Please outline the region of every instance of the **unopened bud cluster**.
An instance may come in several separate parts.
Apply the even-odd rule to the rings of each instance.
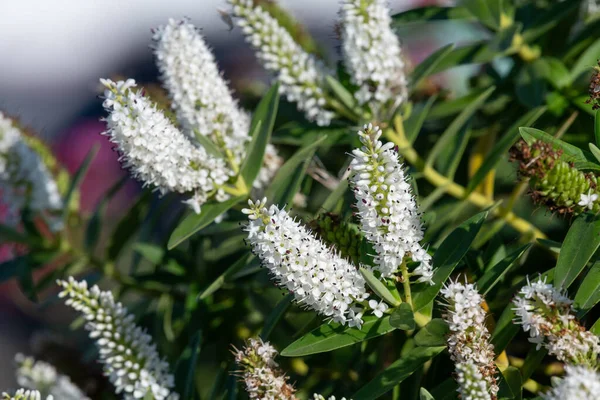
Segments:
[[[597,179],[594,174],[582,172],[575,168],[573,164],[562,159],[561,157],[563,153],[561,149],[555,149],[551,144],[538,140],[534,141],[531,145],[521,139],[511,150],[511,160],[518,162],[519,174],[530,179],[531,196],[536,203],[545,205],[552,211],[562,215],[577,215],[588,210],[594,213],[600,212],[600,202],[597,201],[600,195]]]
[[[359,228],[354,224],[347,221],[343,221],[337,214],[325,213],[320,215],[313,221],[311,225],[315,233],[321,237],[326,243],[336,248],[340,252],[341,256],[350,260],[354,263],[358,265],[360,256],[359,252],[361,240]]]
[[[513,301],[515,313],[517,317],[516,322],[522,325],[524,331],[530,334],[529,341],[536,344],[538,349],[543,346],[547,349],[550,355],[554,355],[561,361],[575,365],[585,365],[595,368],[599,365],[600,341],[598,337],[584,328],[575,317],[572,302],[565,294],[555,288],[540,277],[539,279],[524,286]]]

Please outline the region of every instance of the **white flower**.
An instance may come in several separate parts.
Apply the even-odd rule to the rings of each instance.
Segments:
[[[497,373],[494,362],[495,357],[493,347],[490,343],[490,335],[485,325],[486,312],[481,305],[483,299],[473,284],[449,281],[440,291],[446,307],[446,311],[443,315],[444,320],[449,324],[450,334],[447,338],[448,348],[452,359],[455,363],[459,386],[458,390],[462,399],[482,400],[495,398],[499,389],[496,380]]]
[[[158,67],[161,73],[161,78],[172,100],[172,104],[185,133],[194,140],[196,133],[208,137],[225,153],[230,152],[235,163],[239,166],[245,158],[247,144],[250,140],[250,116],[240,109],[220,71],[212,53],[198,29],[186,19],[180,20],[170,19],[167,25],[159,27],[155,32],[154,39],[156,43],[155,54]],[[254,188],[262,188],[268,184],[282,162],[273,145],[267,144],[263,167],[254,183]]]
[[[391,142],[384,145],[379,139],[382,133],[380,128],[369,125],[364,126],[364,131],[357,132],[364,147],[353,151],[354,158],[350,167],[352,171],[351,180],[354,190],[361,226],[366,238],[372,243],[377,253],[375,258],[376,268],[386,277],[393,275],[404,260],[405,256],[410,256],[413,261],[421,263],[411,274],[421,276],[417,281],[433,284],[432,279],[433,273],[430,256],[420,243],[423,238],[423,232],[417,205],[401,164]]]
[[[43,361],[37,361],[31,357],[27,357],[18,353],[15,357],[15,361],[17,365],[16,374],[16,381],[22,388],[33,390],[39,390],[42,395],[51,395],[60,400],[88,400],[87,396],[66,376],[59,373],[54,366]]]
[[[229,197],[218,187],[225,183],[233,173],[226,165],[224,160],[209,155],[204,148],[195,145],[166,118],[164,114],[139,91],[134,91],[135,81],[131,79],[117,82],[103,79],[102,83],[105,87],[103,106],[110,115],[105,119],[108,131],[104,132],[117,147],[123,166],[131,170],[134,176],[146,185],[153,186],[163,194],[169,192],[185,193],[192,197],[187,201],[194,210],[199,211],[202,204],[213,194],[218,201],[223,201]]]
[[[541,396],[545,400],[596,400],[600,399],[600,374],[596,371],[589,368],[590,367],[565,365],[566,375],[557,381],[553,379],[553,388],[547,393]]]
[[[297,103],[298,109],[304,112],[307,118],[321,126],[328,126],[335,114],[326,109],[326,99],[323,89],[326,72],[324,66],[313,56],[307,53],[298,45],[287,31],[265,10],[260,6],[254,4],[253,0],[228,0],[232,6],[232,13],[248,42],[255,48],[257,56],[266,69],[275,73],[280,84],[280,92],[286,95],[288,101]]]
[[[3,397],[4,400],[42,400],[42,397],[39,391],[35,390],[30,390],[20,389],[15,392],[14,395],[4,392]],[[53,396],[50,395],[45,398],[45,400],[54,400]],[[56,399],[59,400],[61,399]]]
[[[387,311],[388,307],[383,301],[378,302],[375,300],[369,300],[368,305],[369,303],[369,307],[373,310],[373,314],[379,318],[382,318],[384,313]]]
[[[594,204],[598,199],[598,194],[593,193],[592,195],[591,190],[589,190],[587,195],[585,194],[581,194],[580,200],[577,204],[584,207],[586,207],[591,210],[592,209]]]
[[[22,132],[14,125],[12,120],[0,112],[0,202],[8,207],[8,218],[4,223],[16,228],[20,222],[20,215],[22,210],[27,207],[34,213],[42,215],[48,223],[51,231],[59,231],[63,226],[60,216],[63,205],[56,182],[38,154],[25,143]]]
[[[313,396],[313,400],[336,400],[336,398],[335,396],[331,396],[327,398],[319,394],[315,393]],[[347,400],[345,399],[347,398],[343,397],[339,400]],[[349,400],[351,400],[350,398]]]
[[[391,101],[391,111],[407,98],[407,81],[404,70],[405,66],[402,56],[401,46],[397,37],[390,27],[391,20],[390,13],[385,0],[343,0],[341,14],[342,18],[341,22],[343,61],[351,77],[352,82],[360,88],[354,95],[360,104],[369,103],[376,113],[387,103]]]
[[[598,365],[598,356],[600,352],[600,343],[599,338],[581,326],[575,317],[571,300],[540,277],[537,281],[524,286],[513,301],[515,313],[517,317],[516,322],[522,325],[525,332],[529,332],[530,336],[529,341],[536,344],[538,349],[542,346],[546,347],[550,355],[555,355],[559,360],[573,364],[585,364],[594,367]]]
[[[87,322],[86,328],[90,333],[90,337],[95,340],[98,347],[100,360],[104,365],[104,372],[116,389],[117,394],[122,392],[126,400],[140,399],[148,395],[157,400],[178,400],[178,395],[173,392],[174,384],[174,377],[168,372],[169,366],[166,361],[161,359],[151,337],[141,328],[135,325],[134,318],[121,303],[115,301],[111,291],[101,291],[96,285],[89,289],[85,281],[77,282],[71,276],[68,281],[57,281],[63,290],[58,296],[62,298],[67,297],[66,304],[70,306],[81,313]]]
[[[278,353],[268,342],[264,342],[260,339],[251,338],[246,343],[245,347],[241,350],[235,349],[234,353],[236,362],[241,368],[240,375],[245,384],[246,391],[251,399],[288,400],[296,400],[294,387],[287,382],[288,378],[279,368],[274,359]]]
[[[299,303],[341,324],[345,324],[352,318],[353,326],[360,325],[361,321],[358,304],[368,298],[364,279],[356,267],[329,248],[306,228],[300,224],[285,211],[273,205],[266,209],[266,199],[254,202],[248,201],[249,208],[241,211],[248,215],[249,223],[244,227],[248,234],[248,241],[253,251],[269,270],[278,284],[291,292]]]

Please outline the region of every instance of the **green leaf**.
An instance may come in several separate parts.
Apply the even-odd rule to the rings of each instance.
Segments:
[[[373,273],[373,272],[361,266],[359,270],[361,274],[365,279],[366,282],[376,295],[387,302],[390,305],[395,307],[400,305],[400,301],[398,301],[388,289]]]
[[[74,194],[81,184],[89,168],[91,163],[95,157],[99,150],[100,146],[96,142],[87,154],[83,161],[76,172],[75,172],[66,193],[63,204],[63,219],[67,219],[66,218],[71,208],[71,201]]]
[[[515,92],[520,102],[529,108],[532,108],[540,106],[544,103],[547,90],[547,86],[543,74],[543,65],[538,63],[534,63],[532,64],[526,64],[520,71],[515,80]]]
[[[592,143],[589,143],[589,148],[591,152],[598,162],[600,162],[600,148],[599,150],[597,146]]]
[[[447,144],[447,145],[442,151],[435,163],[438,172],[445,176],[450,180],[453,180],[456,171],[462,159],[471,134],[471,127],[470,121],[468,121],[464,126],[460,128],[456,135],[452,136]]]
[[[433,281],[435,285],[430,285],[425,282],[414,286],[420,290],[413,295],[413,302],[414,310],[417,311],[421,309],[436,297],[439,291],[454,269],[467,252],[488,215],[488,211],[484,211],[475,215],[464,222],[451,233],[441,244],[435,253],[432,260],[434,271]]]
[[[110,238],[108,249],[108,260],[116,260],[122,250],[131,238],[140,227],[150,208],[150,201],[152,193],[148,190],[143,192],[143,193],[129,210],[125,216],[119,221]]]
[[[507,256],[492,267],[477,281],[477,287],[481,295],[484,296],[503,278],[515,261],[519,259],[525,251],[531,247],[531,243],[529,243],[520,247],[512,252]]]
[[[570,73],[571,82],[575,81],[578,77],[584,73],[591,73],[593,69],[593,66],[597,65],[598,57],[600,53],[600,39],[597,39],[592,45],[585,50],[585,51],[579,58],[571,69],[571,75]]]
[[[40,240],[36,237],[26,235],[28,234],[22,233],[17,231],[11,227],[6,225],[0,224],[0,243],[19,243],[26,244],[30,246],[36,246],[40,244]]]
[[[335,96],[349,111],[354,112],[357,106],[357,103],[352,93],[347,90],[338,80],[328,74],[326,77],[326,82],[328,86],[331,90]]]
[[[419,134],[426,119],[434,103],[438,96],[436,94],[429,97],[428,101],[425,104],[420,110],[412,112],[409,118],[404,121],[404,130],[405,136],[410,144],[413,144]]]
[[[202,300],[214,293],[218,290],[227,282],[238,272],[243,268],[250,265],[254,263],[258,264],[258,260],[252,258],[252,255],[246,254],[228,268],[216,279],[205,289],[198,295],[198,299]]]
[[[271,88],[263,97],[254,112],[251,125],[250,132],[252,132],[252,139],[246,150],[246,157],[241,166],[241,175],[247,187],[251,188],[263,164],[262,162],[267,144],[270,142],[271,135],[278,110],[279,100],[279,86],[276,82]]]
[[[520,325],[516,324],[513,322],[516,316],[513,310],[514,306],[511,301],[506,307],[497,322],[491,338],[491,342],[494,346],[495,354],[499,354],[504,350],[520,329]]]
[[[597,146],[600,146],[600,110],[595,111],[594,122],[594,128],[595,142]]]
[[[496,30],[500,29],[502,11],[502,0],[464,0],[460,4],[467,9],[472,15],[476,17],[478,21],[490,28]]]
[[[280,300],[276,306],[266,320],[263,326],[260,336],[262,340],[267,341],[271,333],[279,321],[284,315],[287,310],[288,310],[294,299],[294,295],[290,293]]]
[[[558,288],[568,288],[585,267],[588,262],[600,245],[600,218],[589,214],[583,214],[576,218],[567,233],[560,251],[554,274],[554,286]]]
[[[394,310],[390,316],[390,325],[398,329],[407,331],[415,329],[415,324],[414,315],[410,305],[406,303],[402,303]]]
[[[590,329],[590,332],[597,336],[600,336],[600,317],[593,325]]]
[[[512,366],[509,366],[502,371],[501,372],[501,378],[499,387],[498,398],[505,398],[517,400],[522,400],[522,380],[520,372],[518,369]]]
[[[519,135],[519,127],[524,126],[528,126],[532,124],[546,111],[546,107],[538,107],[528,112],[514,123],[496,144],[486,156],[483,163],[474,175],[469,181],[466,192],[467,195],[471,193],[483,180],[487,175],[497,164],[503,155],[507,153],[510,148],[516,141]]]
[[[401,358],[397,360],[352,396],[353,400],[369,400],[376,399],[394,388],[398,384],[402,382],[420,368],[428,361],[443,351],[446,347],[416,347],[410,351]]]
[[[455,19],[476,20],[471,13],[463,7],[451,7],[429,6],[416,8],[396,14],[392,16],[392,27],[397,28],[403,27],[406,23],[422,23],[430,21],[441,21]]]
[[[417,87],[419,83],[433,72],[438,64],[455,48],[455,44],[452,43],[442,47],[434,52],[424,60],[415,68],[410,77],[410,84],[413,88]]]
[[[464,109],[452,122],[439,138],[429,153],[426,162],[426,166],[431,166],[443,149],[447,147],[451,142],[455,135],[459,133],[461,129],[492,93],[495,89],[495,87],[491,87],[484,92],[468,105]]]
[[[293,198],[298,191],[307,169],[317,148],[326,139],[325,135],[311,144],[298,150],[278,171],[265,193],[266,196],[270,203],[282,205],[285,204],[291,204]]]
[[[225,155],[216,143],[209,137],[205,135],[200,134],[197,130],[194,130],[194,136],[197,141],[200,145],[202,147],[206,150],[208,154],[218,158],[224,159]]]
[[[475,63],[486,63],[498,58],[514,53],[515,49],[509,48],[504,51],[499,51],[492,47],[493,43],[485,41],[481,41],[458,47],[449,53],[445,58],[440,61],[431,73],[431,74],[435,74],[456,66]],[[506,42],[506,40],[501,41]]]
[[[419,400],[435,400],[433,396],[424,388],[421,387],[420,389]]]
[[[426,325],[420,330],[419,330],[415,336],[415,344],[419,346],[426,347],[430,347],[445,346],[449,329],[448,324],[442,319],[436,318],[433,319]]]
[[[371,315],[363,318],[364,322],[360,330],[356,328],[352,328],[335,323],[328,323],[324,324],[300,338],[285,348],[281,353],[282,356],[289,357],[296,357],[303,356],[331,351],[337,349],[368,340],[385,334],[395,329],[390,323],[388,316],[380,319]]]
[[[333,212],[335,208],[339,202],[343,197],[347,189],[348,189],[349,183],[347,179],[343,179],[338,185],[333,192],[331,192],[322,205],[318,213],[320,214],[324,212]]]
[[[113,185],[110,188],[98,203],[86,227],[85,238],[85,247],[87,251],[91,253],[93,252],[100,237],[102,226],[105,216],[106,210],[110,201],[125,184],[129,180],[128,176],[124,176]]]
[[[544,12],[539,15],[523,34],[523,39],[529,43],[542,36],[559,24],[562,19],[570,16],[580,5],[580,1],[573,1],[571,2],[555,2]]]
[[[486,91],[483,89],[479,90],[475,90],[464,96],[454,99],[446,99],[435,104],[431,109],[427,117],[432,120],[445,118],[459,113],[466,107],[482,95]]]
[[[581,314],[584,314],[597,304],[600,300],[600,261],[596,261],[592,266],[586,276],[583,280],[575,296],[574,302],[577,309],[579,309]]]
[[[183,352],[176,365],[176,381],[178,390],[182,396],[182,400],[191,400],[194,398],[195,380],[196,367],[202,342],[202,331],[199,331],[194,334],[190,343]]]
[[[522,381],[527,381],[537,369],[541,364],[544,358],[549,352],[543,347],[538,350],[534,347],[531,347],[526,357],[522,367],[520,369]]]
[[[158,265],[162,260],[165,253],[164,249],[161,247],[153,244],[147,243],[138,242],[133,245],[133,249],[135,250],[154,265]]]
[[[172,233],[169,239],[167,247],[170,250],[174,248],[197,232],[211,223],[219,216],[246,198],[245,196],[239,196],[228,199],[224,202],[213,202],[202,205],[201,213],[199,214],[191,213],[181,221]]]

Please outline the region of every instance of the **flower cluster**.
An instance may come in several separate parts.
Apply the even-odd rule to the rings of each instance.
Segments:
[[[274,359],[278,354],[274,347],[260,339],[250,338],[242,350],[235,349],[234,353],[236,362],[241,369],[239,373],[245,384],[246,391],[251,399],[291,400],[296,399],[295,392],[295,388],[287,382],[288,378],[279,368]]]
[[[331,397],[326,398],[320,394],[316,394],[316,392],[313,396],[313,400],[336,400],[336,397],[334,396],[329,396]],[[347,398],[343,397],[339,400],[347,400],[345,399]],[[351,400],[350,398],[349,400]]]
[[[600,393],[600,373],[587,367],[581,366],[575,366],[567,365],[565,368],[566,374],[563,378],[554,383],[553,388],[547,393],[541,396],[545,400],[586,400],[597,399]]]
[[[62,229],[61,210],[63,203],[56,182],[40,157],[34,150],[27,145],[23,137],[23,133],[15,126],[12,120],[0,112],[0,202],[8,207],[4,223],[15,227],[19,224],[21,212],[24,208],[30,209],[33,213],[42,215],[48,223],[51,230],[56,231]]]
[[[291,292],[299,303],[339,323],[360,327],[362,323],[363,310],[359,304],[368,298],[364,279],[356,267],[329,248],[306,228],[300,224],[284,210],[280,210],[275,204],[266,209],[266,198],[261,201],[248,201],[249,208],[242,210],[249,217],[249,222],[245,227],[253,251],[269,270],[278,284]]]
[[[449,324],[450,334],[447,339],[449,351],[452,359],[456,365],[457,378],[459,385],[459,391],[463,399],[495,399],[499,389],[496,380],[496,370],[494,362],[495,357],[493,347],[490,343],[490,335],[485,325],[486,312],[481,305],[483,299],[473,284],[454,282],[450,281],[440,290],[447,308],[442,318]]]
[[[417,206],[401,164],[391,142],[384,145],[379,139],[382,133],[380,128],[368,124],[359,134],[363,147],[353,151],[354,158],[350,167],[352,171],[351,179],[354,189],[358,214],[365,237],[373,244],[377,254],[375,261],[378,269],[384,277],[393,275],[404,260],[405,256],[410,256],[413,261],[420,263],[411,274],[420,276],[418,281],[432,283],[433,270],[431,264],[431,257],[419,242],[423,239],[423,231]]]
[[[219,186],[223,185],[233,173],[226,165],[223,159],[210,156],[203,147],[192,144],[186,136],[180,131],[140,91],[134,91],[135,81],[131,79],[117,82],[101,80],[106,89],[104,93],[105,98],[103,105],[109,114],[105,120],[107,124],[107,131],[103,133],[110,137],[111,141],[116,144],[121,155],[120,159],[125,167],[131,169],[132,173],[146,185],[153,186],[162,193],[173,192],[193,194],[186,202],[199,214],[201,205],[211,196],[215,194],[217,201],[224,201],[229,197]]]
[[[584,328],[573,314],[573,309],[571,300],[540,277],[537,281],[524,286],[513,301],[518,323],[522,325],[524,331],[530,333],[529,341],[536,344],[539,349],[542,345],[548,349],[549,354],[554,355],[561,361],[576,365],[587,365],[593,367],[598,366],[598,356],[600,352],[600,343],[599,338]]]
[[[594,213],[600,212],[600,202],[597,201],[600,194],[597,177],[593,173],[579,171],[569,162],[562,159],[563,153],[562,149],[555,149],[552,144],[537,140],[530,144],[522,140],[510,149],[511,160],[519,163],[519,175],[530,179],[531,194],[534,202],[545,205],[552,211],[562,215],[577,215],[588,210]]]
[[[88,399],[82,391],[66,376],[59,373],[54,366],[43,361],[37,361],[31,357],[27,357],[18,353],[15,357],[15,361],[17,365],[16,374],[17,383],[23,388],[40,391],[42,395],[51,395],[62,400],[83,400]]]
[[[155,400],[176,400],[179,396],[173,392],[174,378],[168,371],[169,367],[165,360],[161,359],[151,337],[141,328],[135,325],[134,318],[121,303],[115,301],[111,291],[101,291],[96,285],[89,289],[85,281],[77,282],[71,276],[68,281],[57,281],[63,289],[59,296],[68,298],[65,303],[81,313],[87,321],[86,328],[90,333],[90,337],[95,340],[99,350],[100,360],[104,365],[105,373],[116,388],[117,393],[124,392],[125,400],[141,399],[150,394]]]
[[[326,71],[323,65],[313,56],[307,53],[297,44],[289,33],[265,10],[259,5],[254,4],[253,0],[228,0],[232,7],[232,13],[248,42],[256,49],[258,57],[266,69],[275,72],[280,85],[280,90],[290,102],[296,102],[298,109],[304,112],[307,118],[321,126],[328,126],[335,114],[325,108],[327,101],[324,91]]]
[[[14,396],[5,392],[3,394],[3,400],[42,400],[43,398],[40,392],[35,390],[30,390],[20,389],[15,392]],[[45,400],[54,400],[54,397],[50,395],[45,398]]]
[[[249,115],[240,109],[218,67],[215,58],[198,29],[187,20],[171,20],[166,25],[158,28],[154,34],[155,48],[154,52],[164,85],[168,91],[178,119],[184,131],[192,140],[196,134],[209,137],[220,149],[225,154],[229,154],[238,167],[245,157],[246,144],[249,140],[250,120]],[[281,164],[281,160],[273,146],[268,144],[262,168],[258,178],[253,184],[259,189],[267,184]]]
[[[360,87],[355,96],[360,104],[369,103],[374,110],[379,110],[383,105],[391,101],[393,110],[407,97],[407,82],[401,48],[398,38],[390,27],[391,20],[388,7],[385,0],[344,0],[341,13],[342,19],[343,60],[350,74],[353,83]]]

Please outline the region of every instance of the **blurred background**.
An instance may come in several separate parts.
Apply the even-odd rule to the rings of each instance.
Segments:
[[[151,29],[165,23],[169,17],[189,17],[196,26],[201,27],[208,43],[213,47],[221,68],[234,87],[251,78],[268,82],[268,78],[256,63],[251,49],[245,45],[238,29],[231,30],[222,20],[218,11],[228,9],[225,0],[87,0],[24,1],[4,0],[0,2],[0,110],[20,119],[22,123],[30,127],[55,150],[60,161],[72,172],[77,168],[94,143],[100,143],[101,149],[86,177],[81,193],[83,209],[93,209],[100,195],[124,174],[108,141],[100,135],[103,130],[101,102],[98,98],[100,77],[132,77],[142,83],[156,82],[158,77],[151,50]],[[0,360],[0,391],[14,387],[12,360],[16,352],[35,353],[55,347],[68,347],[73,344],[63,343],[52,334],[52,325],[68,324],[71,319],[35,307],[19,294],[12,283],[0,285]],[[339,2],[335,0],[279,0],[280,4],[302,23],[323,47],[330,62],[338,58],[338,42],[335,31]],[[444,44],[479,39],[480,33],[466,25],[435,23],[427,27],[420,25],[402,27],[399,31],[410,61],[416,63]],[[437,78],[442,85],[449,86],[459,95],[469,71],[462,69]],[[113,218],[122,212],[138,190],[137,184],[133,182],[112,203]],[[448,1],[390,0],[393,13],[423,5],[450,5]]]

